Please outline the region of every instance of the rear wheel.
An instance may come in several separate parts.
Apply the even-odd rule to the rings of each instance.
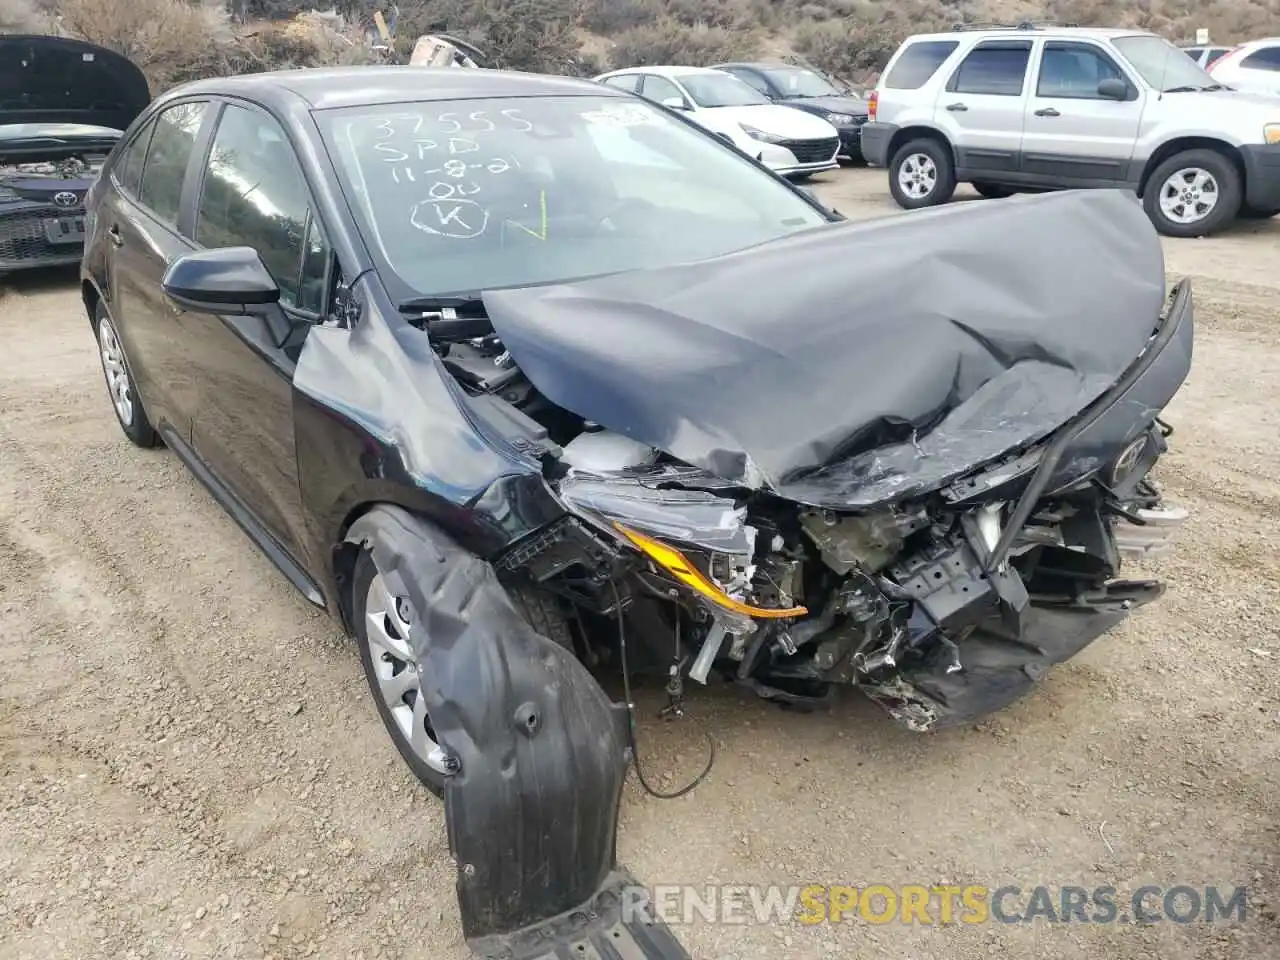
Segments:
[[[973,188],[983,197],[989,199],[1000,199],[1012,196],[1016,191],[1011,188],[997,184],[983,181],[972,183]]]
[[[98,303],[95,309],[94,325],[97,336],[100,360],[110,399],[120,427],[127,437],[139,447],[150,448],[158,445],[159,439],[142,407],[133,377],[117,332],[104,304]]]
[[[363,550],[356,562],[352,580],[352,618],[362,664],[379,715],[398,752],[415,776],[433,793],[439,796],[454,768],[453,760],[437,740],[422,692],[423,668],[409,641],[409,631],[417,615],[407,597],[393,596],[368,550]],[[573,651],[572,636],[559,598],[530,587],[514,587],[508,592],[515,607],[532,627],[548,639]]]
[[[1158,166],[1147,181],[1143,196],[1144,207],[1157,230],[1164,235],[1175,237],[1196,237],[1208,235],[1235,219],[1242,207],[1242,187],[1241,176],[1233,163],[1224,155],[1212,150],[1196,149],[1176,154]]]
[[[953,162],[949,148],[936,139],[922,138],[905,143],[894,155],[888,167],[889,183],[891,194],[900,207],[910,210],[947,203],[953,196],[956,186]]]
[[[1249,206],[1247,204],[1242,206],[1238,215],[1241,219],[1249,219],[1253,220],[1262,219],[1269,219],[1280,213],[1280,208],[1265,208],[1261,209]]]

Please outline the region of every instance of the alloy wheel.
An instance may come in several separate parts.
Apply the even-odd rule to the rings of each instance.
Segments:
[[[415,756],[437,773],[450,773],[447,754],[437,741],[426,711],[425,699],[421,690],[422,676],[421,667],[408,639],[414,613],[406,598],[392,596],[380,574],[375,574],[369,586],[366,601],[366,632],[376,685],[396,725]]]
[[[937,182],[937,169],[933,159],[923,153],[914,153],[906,157],[900,165],[897,176],[899,185],[904,195],[914,200],[926,199],[933,191]]]
[[[113,406],[122,425],[128,427],[132,425],[134,417],[134,403],[132,390],[122,348],[117,334],[110,320],[106,316],[99,318],[98,329],[98,336],[100,348],[100,356]]]
[[[1212,173],[1202,168],[1192,167],[1177,171],[1166,180],[1160,190],[1159,201],[1161,213],[1172,222],[1185,225],[1197,223],[1206,218],[1217,205],[1220,193],[1218,182]]]

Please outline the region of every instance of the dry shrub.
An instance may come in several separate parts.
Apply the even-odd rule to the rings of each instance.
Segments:
[[[584,0],[580,13],[580,23],[588,30],[604,36],[612,36],[636,27],[649,25],[661,17],[663,5],[660,0]]]
[[[703,26],[691,27],[667,18],[648,26],[633,28],[617,36],[609,59],[615,68],[640,65],[667,64],[702,66],[732,60],[753,58],[759,51],[759,38],[756,32]]]
[[[58,9],[63,31],[123,54],[138,65],[147,76],[154,92],[181,82],[227,72],[238,52],[238,42],[222,3],[185,3],[180,0],[61,0]]]
[[[52,19],[48,12],[44,10],[33,0],[0,0],[0,33],[43,33],[48,31],[52,23]]]
[[[361,31],[350,27],[345,19],[338,15],[308,11],[282,23],[267,23],[243,35],[243,50],[248,70],[269,70],[366,64],[376,62],[377,58]]]
[[[486,55],[487,65],[496,68],[556,73],[575,72],[579,45],[576,30],[579,8],[578,0],[424,0],[413,5],[403,4],[397,34],[397,50],[406,57],[420,34],[443,32],[457,35],[479,47]]]

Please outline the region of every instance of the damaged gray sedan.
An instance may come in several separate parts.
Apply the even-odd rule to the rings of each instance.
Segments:
[[[1189,371],[1193,335],[1190,285],[1166,290],[1160,242],[1139,204],[1118,190],[1060,193],[849,224],[733,147],[670,111],[598,84],[510,73],[405,67],[293,72],[208,80],[167,91],[132,124],[89,193],[82,293],[117,419],[134,444],[170,448],[286,576],[354,636],[379,715],[408,767],[444,801],[464,933],[474,951],[490,957],[684,957],[669,930],[621,909],[628,876],[615,860],[616,823],[623,781],[636,749],[629,682],[640,670],[662,676],[676,708],[688,684],[723,679],[789,705],[815,705],[852,686],[914,730],[928,731],[997,711],[1161,590],[1158,581],[1120,579],[1122,560],[1161,554],[1186,514],[1163,501],[1150,476],[1171,432],[1160,416]],[[598,678],[621,673],[628,702],[613,702]]]

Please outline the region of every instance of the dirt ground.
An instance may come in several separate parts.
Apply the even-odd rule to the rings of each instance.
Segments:
[[[135,450],[116,428],[72,276],[11,280],[0,299],[0,570],[0,953],[2,958],[407,957],[452,960],[468,956],[460,937],[441,807],[411,780],[382,731],[352,646],[284,581],[168,452]],[[674,785],[701,767],[706,727],[719,745],[715,769],[702,787],[675,802],[653,800],[628,781],[619,856],[647,883],[1039,884],[1249,886],[1249,918],[1244,924],[871,926],[692,925],[679,931],[696,958],[977,958],[981,957],[1234,958],[1280,956],[1280,727],[1280,317],[1280,218],[1206,240],[1166,242],[1170,274],[1195,277],[1199,328],[1193,372],[1167,415],[1177,429],[1159,474],[1169,496],[1194,509],[1180,552],[1156,570],[1172,584],[1169,596],[1053,673],[1034,695],[979,726],[927,737],[905,733],[855,693],[827,713],[798,716],[724,687],[694,694],[685,722],[655,720],[658,697],[643,696],[642,748],[649,777]],[[881,171],[829,173],[815,186],[849,217],[893,213]]]

